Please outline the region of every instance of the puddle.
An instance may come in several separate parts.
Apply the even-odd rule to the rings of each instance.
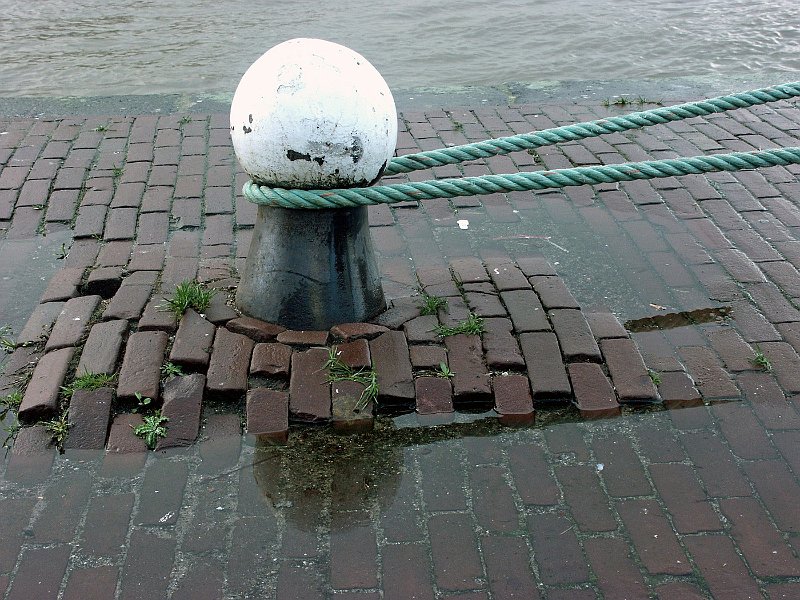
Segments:
[[[648,331],[669,329],[707,323],[718,323],[730,317],[732,308],[724,307],[709,308],[658,315],[626,321],[624,325],[625,329],[633,333],[647,332]]]

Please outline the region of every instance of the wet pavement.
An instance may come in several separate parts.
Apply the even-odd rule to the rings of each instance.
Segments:
[[[531,378],[537,423],[508,427],[490,409],[460,406],[440,425],[421,425],[415,414],[376,417],[373,432],[341,436],[325,426],[291,425],[286,445],[263,445],[243,431],[243,392],[204,398],[199,441],[188,447],[145,453],[119,416],[111,450],[54,450],[42,425],[24,427],[0,468],[0,591],[4,599],[41,598],[791,598],[800,596],[798,483],[800,450],[800,317],[799,188],[796,166],[757,171],[492,196],[371,209],[370,220],[387,296],[401,303],[420,286],[451,290],[460,264],[484,270],[470,291],[456,290],[473,309],[489,311],[492,297],[515,318],[494,264],[520,269],[513,292],[527,286],[548,301],[530,264],[551,266],[585,315],[613,314],[624,323],[657,384],[660,403],[624,403],[600,326],[608,321],[587,317],[604,353],[597,367],[615,383],[619,417],[583,421],[578,406],[535,398],[537,378]],[[125,321],[133,336],[143,333],[147,302],[191,277],[225,290],[235,286],[256,213],[239,192],[244,179],[232,155],[225,114],[162,115],[0,120],[0,247],[4,266],[22,263],[35,246],[42,264],[61,266],[51,283],[26,294],[32,320],[13,334],[30,336],[32,344],[8,358],[16,365],[69,353],[56,386],[71,380],[87,336],[48,330],[68,299],[94,321]],[[463,174],[474,175],[797,145],[800,111],[792,102],[781,103],[465,164]],[[568,103],[461,108],[402,114],[398,153],[424,150],[617,114],[614,106]],[[448,166],[412,175],[416,178],[459,176],[463,170]],[[0,322],[21,323],[14,305],[2,305]],[[572,360],[564,354],[579,407],[581,391]],[[411,347],[442,347],[441,341],[411,340]],[[5,375],[4,394],[25,384]],[[112,412],[129,412],[131,406],[115,400]],[[517,320],[514,340],[529,337]]]

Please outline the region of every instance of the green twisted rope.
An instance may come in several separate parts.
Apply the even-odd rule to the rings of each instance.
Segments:
[[[387,166],[384,174],[389,175],[408,172],[531,149],[563,142],[577,140],[700,116],[753,106],[800,96],[800,81],[705,100],[658,108],[576,124],[548,129],[530,133],[488,140],[470,144],[400,156],[392,159]]]
[[[355,207],[376,204],[390,204],[405,201],[414,201],[517,191],[526,191],[686,175],[800,164],[800,147],[693,157],[563,169],[548,171],[436,180],[370,187],[332,190],[290,190],[257,185],[251,181],[245,184],[243,190],[246,197],[257,204],[296,209],[323,209]]]

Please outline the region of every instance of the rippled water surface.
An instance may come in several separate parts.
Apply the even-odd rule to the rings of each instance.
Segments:
[[[354,48],[373,62],[393,88],[489,85],[512,81],[540,81],[655,78],[690,75],[758,75],[800,70],[800,11],[796,0],[545,0],[476,2],[468,0],[407,0],[398,4],[365,0],[266,2],[185,0],[181,2],[101,0],[0,0],[0,96],[84,96],[183,92],[232,93],[245,68],[270,46],[293,37],[322,37]]]

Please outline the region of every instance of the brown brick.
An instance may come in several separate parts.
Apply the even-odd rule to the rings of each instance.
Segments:
[[[530,256],[526,257],[517,257],[517,263],[520,268],[527,277],[540,276],[554,276],[556,273],[551,264],[542,256]]]
[[[143,423],[142,416],[138,414],[132,414],[120,413],[114,417],[106,446],[108,453],[120,454],[137,453],[143,453],[147,451],[147,447],[144,441],[133,433],[134,428]],[[140,462],[144,465],[144,459]]]
[[[91,479],[88,473],[82,472],[75,472],[67,475],[56,476],[49,486],[43,491],[43,510],[38,514],[31,531],[31,536],[39,543],[67,543],[72,541],[91,493]]]
[[[514,264],[510,262],[491,260],[486,261],[487,270],[492,281],[497,289],[502,291],[526,289],[530,289],[530,285],[524,273]]]
[[[649,495],[652,491],[642,465],[627,436],[613,434],[608,437],[600,439],[595,438],[593,446],[597,460],[604,465],[600,474],[605,483],[608,494],[615,497]]]
[[[156,446],[156,450],[162,450],[168,448],[190,446],[196,439],[199,431],[202,407],[203,393],[205,385],[205,376],[201,374],[193,374],[184,376],[176,376],[166,382],[164,386],[164,395],[162,415],[167,418],[167,436],[159,439]]]
[[[8,597],[11,600],[28,600],[42,598],[58,598],[59,589],[67,567],[71,550],[70,545],[60,545],[49,548],[32,548],[23,552],[20,564],[14,577]]]
[[[414,318],[404,323],[402,327],[407,339],[411,343],[433,343],[439,340],[439,337],[435,330],[439,323],[436,315],[426,315]]]
[[[70,573],[64,595],[64,600],[82,600],[88,598],[106,598],[113,597],[115,593],[119,574],[119,568],[115,566],[100,566],[75,569]]]
[[[796,577],[800,571],[800,559],[796,558],[778,531],[773,527],[764,511],[754,498],[728,498],[720,500],[720,508],[731,524],[731,536],[738,546],[755,575],[759,577]]]
[[[644,578],[630,557],[626,544],[621,540],[614,538],[591,538],[584,541],[584,546],[589,563],[597,578],[597,585],[606,598],[648,598],[649,594],[644,582]]]
[[[562,353],[566,360],[571,362],[586,361],[597,362],[601,361],[600,351],[585,318],[580,311],[561,309],[547,312],[559,341]]]
[[[177,325],[177,321],[174,313],[169,310],[165,310],[165,302],[163,298],[155,297],[148,302],[142,315],[139,320],[137,330],[140,331],[164,331],[168,333],[175,332]]]
[[[529,565],[529,553],[527,545],[522,538],[489,535],[481,538],[481,546],[486,568],[488,584],[494,598],[523,598],[533,600],[540,598],[535,579]]]
[[[450,265],[455,276],[464,284],[482,282],[489,282],[489,277],[481,260],[475,257],[464,257],[462,258],[456,258],[452,259]]]
[[[479,556],[470,515],[449,513],[430,516],[428,523],[431,540],[431,546],[435,577],[438,588],[442,590],[469,590],[480,587],[480,580],[483,576],[483,567]]]
[[[758,598],[760,594],[757,583],[753,579],[744,563],[737,553],[731,540],[726,535],[704,535],[685,538],[684,542],[708,587],[709,592],[716,598]]]
[[[292,346],[298,346],[302,347],[313,346],[323,346],[327,344],[329,333],[328,331],[301,331],[285,330],[278,334],[275,339],[280,343],[286,344]]]
[[[45,352],[53,350],[77,345],[88,329],[88,325],[92,315],[100,300],[100,296],[85,296],[69,300],[64,306],[55,324],[45,347]]]
[[[561,484],[563,490],[565,503],[569,506],[573,517],[582,531],[611,531],[617,528],[617,524],[609,508],[609,501],[600,485],[596,468],[588,465],[555,466],[556,477]]]
[[[170,362],[192,369],[203,369],[208,365],[216,329],[214,325],[206,320],[192,309],[187,309],[180,322],[170,354]]]
[[[255,344],[253,340],[243,335],[231,332],[224,328],[218,328],[214,341],[212,353],[207,375],[206,387],[209,392],[216,394],[243,394],[247,388],[248,369],[252,352]]]
[[[377,380],[380,390],[378,400],[379,404],[396,405],[412,405],[415,397],[414,385],[408,347],[406,339],[402,332],[396,331],[389,331],[370,341],[370,352],[374,367],[377,373]]]
[[[658,390],[664,404],[668,408],[680,408],[703,405],[703,401],[700,393],[694,386],[694,382],[690,376],[684,372],[680,371],[674,372],[659,373],[660,382],[658,386]]]
[[[453,412],[453,393],[451,384],[448,379],[436,377],[421,377],[414,380],[416,395],[416,410],[419,414],[428,415],[426,414],[448,413]]]
[[[45,480],[50,474],[56,449],[52,446],[52,436],[43,425],[35,425],[31,427],[24,427],[18,431],[5,475],[6,479],[10,481],[36,482]]]
[[[0,532],[4,542],[0,549],[0,572],[11,572],[16,564],[19,552],[23,543],[26,530],[29,524],[33,507],[36,501],[36,497],[22,497],[18,498],[3,498],[0,502]],[[4,591],[1,585],[0,591]]]
[[[467,500],[465,488],[465,477],[464,470],[461,464],[461,448],[451,444],[435,444],[427,447],[428,453],[419,455],[422,494],[427,508],[431,511],[450,511],[463,510],[467,508]]]
[[[392,306],[372,320],[372,323],[392,329],[396,329],[400,327],[407,321],[420,315],[419,301],[415,298],[399,298],[392,301]]]
[[[210,306],[206,309],[205,318],[211,322],[217,325],[225,324],[239,315],[235,310],[227,304],[227,297],[223,294],[216,294],[211,300]]]
[[[489,368],[493,370],[518,369],[524,369],[525,364],[516,339],[512,334],[512,323],[509,319],[487,318],[484,322],[484,332],[482,339],[486,362]]]
[[[752,482],[770,514],[781,531],[795,534],[800,533],[800,521],[795,500],[800,488],[786,464],[779,460],[772,460],[748,463],[744,467],[746,474]]]
[[[590,363],[575,363],[569,365],[568,369],[575,396],[575,402],[583,418],[599,418],[618,415],[622,412],[613,388],[599,365]]]
[[[691,566],[675,534],[657,502],[653,500],[643,499],[634,499],[618,503],[617,509],[640,557],[645,568],[652,574],[689,575],[692,571]]]
[[[441,363],[447,364],[447,354],[445,349],[441,346],[421,345],[411,345],[409,349],[412,366],[419,369],[438,369]]]
[[[128,271],[138,271],[142,270],[149,271],[160,271],[164,264],[165,252],[165,246],[162,244],[137,244],[133,249],[130,260],[127,265]]]
[[[592,333],[596,339],[624,338],[628,337],[628,333],[616,317],[616,316],[609,312],[586,312],[584,315],[588,323]]]
[[[474,466],[470,470],[470,479],[473,492],[473,508],[478,524],[487,531],[515,531],[519,529],[519,517],[514,503],[511,489],[504,477],[504,469],[497,466]]]
[[[741,402],[717,403],[711,409],[719,427],[726,439],[732,451],[739,457],[747,460],[768,459],[776,457],[776,452],[772,446],[765,430],[756,418],[749,406]]]
[[[73,236],[76,238],[81,238],[98,236],[103,234],[107,210],[107,206],[97,205],[81,206],[78,211],[78,215],[75,223]]]
[[[246,408],[247,414],[247,432],[260,438],[264,438],[282,443],[286,442],[288,435],[288,429],[289,393],[271,390],[264,388],[258,388],[248,391]]]
[[[259,343],[255,345],[251,361],[250,372],[253,375],[258,375],[288,377],[292,350],[289,346],[277,343]]]
[[[133,523],[140,525],[173,525],[177,522],[180,510],[184,504],[183,497],[187,479],[188,467],[186,462],[174,462],[166,460],[157,460],[150,464],[146,471],[141,487],[139,504]]]
[[[385,327],[368,323],[346,323],[332,327],[330,333],[333,339],[337,341],[341,341],[345,342],[357,339],[365,339],[370,340],[389,330]]]
[[[494,294],[467,292],[465,298],[473,313],[482,317],[507,317],[506,311],[498,296]]]
[[[763,342],[759,347],[769,361],[775,374],[779,385],[787,392],[792,393],[796,393],[800,392],[800,378],[797,377],[797,373],[800,372],[800,357],[794,349],[788,344],[784,342]]]
[[[430,569],[430,561],[422,546],[416,545],[390,545],[383,548],[383,576],[384,598],[388,600],[406,600],[410,598],[421,600],[433,600],[434,595],[432,582],[429,575]]]
[[[118,266],[108,266],[94,269],[90,272],[85,285],[85,293],[98,295],[104,298],[111,298],[118,290],[122,282],[122,267]]]
[[[374,527],[370,525],[368,517],[360,515],[368,524],[362,525],[357,521],[353,523],[348,522],[352,513],[340,513],[348,518],[338,517],[334,512],[330,542],[331,548],[330,580],[333,588],[373,588],[378,587],[377,573],[377,559],[378,551]],[[339,519],[345,523],[338,524]]]
[[[103,313],[103,320],[120,319],[132,320],[139,319],[151,295],[152,289],[151,285],[124,285],[116,293]]]
[[[452,380],[455,403],[477,403],[490,401],[491,393],[490,376],[486,367],[483,362],[482,344],[479,336],[475,335],[458,334],[446,337],[445,342],[448,352],[448,360],[450,368],[454,374]]]
[[[123,571],[120,595],[120,600],[132,600],[142,598],[166,597],[175,553],[175,539],[171,537],[163,537],[155,533],[136,529],[132,534],[125,565]]]
[[[61,302],[48,302],[36,306],[23,329],[19,334],[16,339],[17,344],[24,344],[35,343],[48,336],[52,326],[64,307],[65,303]]]
[[[525,375],[509,374],[511,375],[495,375],[492,379],[492,384],[495,400],[495,411],[501,415],[501,423],[510,424],[533,423],[535,415],[529,380]]]
[[[601,341],[600,346],[620,402],[652,402],[657,401],[658,395],[640,354],[634,342],[628,339],[608,339]]]
[[[125,545],[128,530],[135,497],[131,492],[126,494],[94,496],[90,499],[80,543],[83,550],[92,555],[103,556],[116,556]]]
[[[135,332],[129,337],[119,375],[117,390],[117,397],[123,401],[134,401],[136,392],[157,402],[160,397],[160,370],[163,360],[168,338],[166,333],[157,331]]]
[[[45,354],[38,362],[26,390],[17,415],[22,420],[33,420],[52,416],[58,409],[58,397],[74,352],[74,348],[65,348]]]
[[[227,321],[226,326],[230,331],[244,335],[252,339],[257,342],[269,342],[274,341],[279,334],[287,329],[279,325],[272,324],[249,317],[240,317]]]
[[[85,342],[76,372],[79,376],[85,373],[104,374],[110,375],[115,372],[117,362],[125,333],[127,332],[128,322],[124,320],[113,320],[93,325]]]
[[[327,349],[313,348],[307,351],[293,353],[292,358],[289,397],[289,411],[292,419],[305,422],[316,422],[329,420],[331,416],[331,406],[330,385],[327,381],[327,374],[324,365],[328,357]]]
[[[531,278],[531,282],[545,309],[566,308],[579,309],[580,307],[572,295],[566,287],[562,279],[551,276],[537,276]]]
[[[94,390],[75,390],[71,397],[69,407],[69,415],[70,429],[63,447],[71,449],[101,449],[105,447],[111,419],[111,408],[113,397],[113,389],[107,388],[101,388]]]
[[[783,392],[769,373],[743,373],[738,378],[738,382],[746,398],[749,402],[753,410],[767,429],[777,430],[782,429],[800,429],[800,415],[796,409],[786,398]]]
[[[355,410],[361,401],[362,395],[365,389],[364,384],[346,380],[333,383],[331,387],[332,409],[332,425],[335,430],[344,433],[356,433],[372,430],[374,423],[374,403],[371,401],[357,411]]]
[[[238,414],[213,414],[208,416],[201,432],[201,437],[198,443],[198,450],[201,460],[197,471],[204,473],[218,473],[223,470],[233,467],[238,461],[241,447],[241,422]]]
[[[689,457],[696,467],[698,475],[709,495],[715,497],[750,496],[750,485],[739,471],[735,458],[730,451],[713,432],[704,431],[696,433],[684,433],[682,440]]]
[[[552,475],[543,448],[536,444],[516,444],[508,447],[509,466],[515,482],[517,491],[525,504],[540,505],[554,505],[559,502],[560,492]]]
[[[534,400],[554,401],[568,399],[573,393],[561,358],[561,354],[556,335],[550,332],[542,332],[540,333],[523,333],[519,339],[528,369],[528,374],[533,392]]]
[[[371,359],[368,342],[364,339],[359,339],[353,341],[341,344],[337,348],[337,356],[340,361],[352,369],[358,370],[371,368]]]
[[[515,290],[501,293],[501,297],[508,311],[514,327],[514,331],[518,333],[533,331],[549,331],[551,327],[546,314],[536,293],[530,290]]]
[[[574,525],[564,517],[554,514],[539,514],[528,517],[528,530],[530,534],[534,555],[539,567],[539,575],[543,583],[550,585],[563,585],[579,583],[589,580],[589,572],[579,543],[574,530]]]
[[[63,301],[75,298],[78,294],[78,289],[83,276],[84,268],[75,267],[73,268],[64,268],[56,272],[50,281],[40,300],[41,303]]]

